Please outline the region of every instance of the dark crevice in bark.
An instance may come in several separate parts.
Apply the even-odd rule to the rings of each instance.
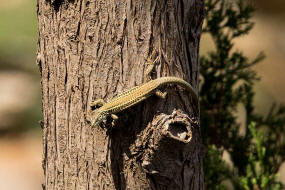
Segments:
[[[126,188],[126,184],[125,179],[122,172],[123,170],[123,158],[121,148],[119,147],[120,143],[117,141],[116,134],[117,136],[116,132],[111,132],[110,136],[111,146],[111,150],[110,154],[111,160],[111,172],[113,177],[115,188],[117,190],[123,190]]]
[[[48,2],[50,2],[56,12],[58,12],[61,5],[62,5],[63,1],[64,0],[48,0]]]

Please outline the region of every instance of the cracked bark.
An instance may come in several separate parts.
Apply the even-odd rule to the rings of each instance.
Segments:
[[[89,118],[91,101],[100,98],[107,100],[124,91],[145,81],[144,75],[147,67],[145,61],[155,47],[160,60],[152,77],[175,76],[182,78],[189,82],[198,93],[199,71],[198,59],[199,55],[199,45],[203,15],[203,0],[165,0],[128,1],[82,0],[38,0],[38,12],[39,34],[37,62],[41,73],[43,116],[43,167],[45,175],[44,188],[49,189],[204,189],[202,165],[203,146],[201,144],[198,115],[193,103],[186,92],[177,87],[173,86],[164,89],[169,93],[165,100],[153,97],[119,114],[119,120],[115,128],[110,130],[90,126]]]

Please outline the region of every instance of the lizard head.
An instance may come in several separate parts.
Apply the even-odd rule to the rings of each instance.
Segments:
[[[92,126],[99,126],[105,119],[106,121],[107,113],[98,110],[97,112],[96,110],[94,116],[93,114]]]

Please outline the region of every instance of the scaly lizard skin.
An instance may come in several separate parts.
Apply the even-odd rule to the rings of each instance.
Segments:
[[[91,106],[97,107],[102,106],[96,110],[93,117],[91,122],[93,126],[97,126],[101,124],[109,115],[115,120],[119,118],[114,114],[122,111],[141,102],[154,94],[162,98],[165,98],[166,92],[162,93],[159,88],[166,85],[173,84],[181,86],[189,92],[192,99],[198,107],[198,97],[191,85],[182,79],[175,77],[163,77],[154,80],[150,80],[150,81],[139,86],[137,86],[117,96],[112,99],[107,103],[106,103],[101,99],[92,102]]]

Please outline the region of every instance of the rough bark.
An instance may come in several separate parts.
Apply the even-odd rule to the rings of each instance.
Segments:
[[[177,87],[165,88],[168,93],[166,100],[153,97],[119,114],[119,120],[115,128],[104,129],[90,126],[91,101],[100,98],[107,100],[124,91],[145,81],[146,60],[154,49],[158,51],[159,63],[152,77],[175,76],[185,79],[198,91],[199,71],[198,61],[200,36],[203,17],[203,0],[145,0],[141,1],[129,0],[39,0],[38,5],[39,36],[38,49],[38,62],[42,78],[43,130],[43,165],[45,176],[44,188],[50,189],[203,189],[202,150],[199,129],[198,113],[187,93]]]

